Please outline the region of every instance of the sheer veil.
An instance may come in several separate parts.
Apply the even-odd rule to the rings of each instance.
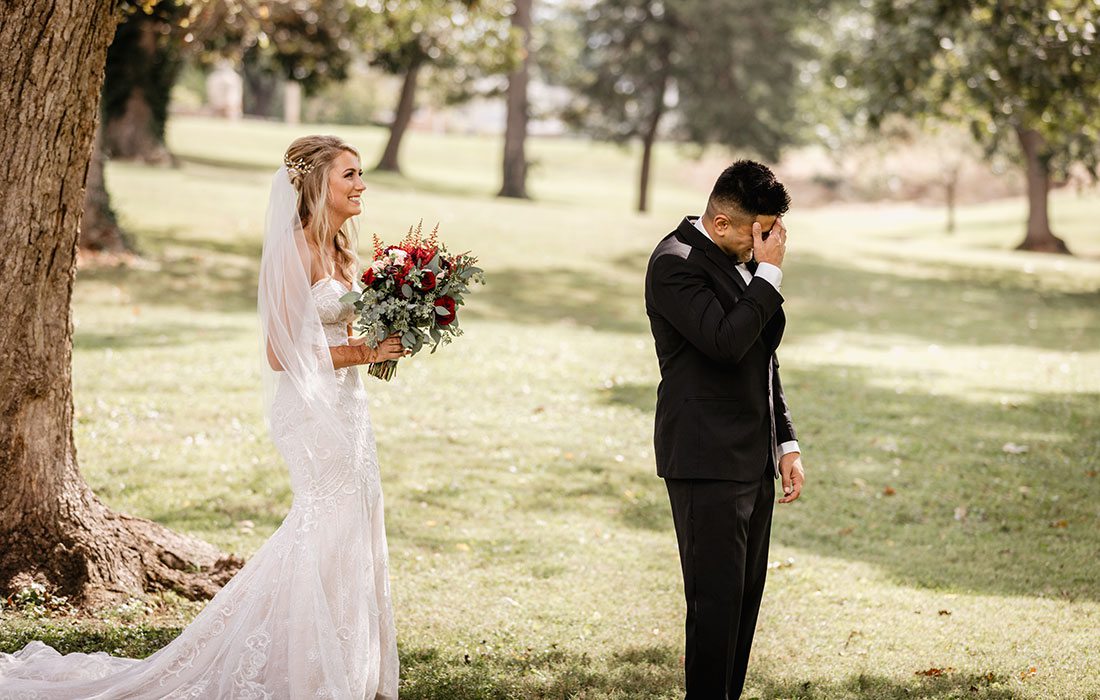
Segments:
[[[326,434],[318,437],[317,444],[339,448],[349,437],[338,427],[341,423],[337,403],[337,379],[310,280],[311,255],[298,213],[298,197],[284,164],[273,176],[267,213],[259,276],[257,301],[261,330],[261,354],[264,379],[264,403],[267,420],[270,428],[276,392],[290,391],[297,394],[296,409],[303,411],[302,421],[320,426]],[[315,464],[313,475],[317,477],[322,470]]]

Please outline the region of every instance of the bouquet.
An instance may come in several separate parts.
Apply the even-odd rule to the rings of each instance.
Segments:
[[[477,259],[468,253],[450,255],[443,244],[438,241],[438,224],[427,239],[422,236],[422,221],[397,245],[385,245],[374,236],[374,258],[362,274],[363,292],[349,292],[341,298],[342,302],[354,304],[358,316],[354,327],[372,348],[391,335],[399,334],[403,347],[416,354],[430,343],[433,353],[442,344],[447,344],[462,333],[456,313],[472,283],[484,283],[484,272],[476,266]],[[397,360],[370,364],[368,373],[388,382],[396,374]]]

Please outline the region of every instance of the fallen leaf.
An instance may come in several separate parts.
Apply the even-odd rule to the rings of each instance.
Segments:
[[[1085,473],[1086,476],[1090,478],[1096,478],[1099,472],[1096,470],[1087,470]]]
[[[1050,522],[1050,527],[1060,529],[1068,527],[1068,521],[1065,519],[1061,519]]]
[[[1025,671],[1020,673],[1020,677],[1022,680],[1037,674],[1037,667],[1031,666]]]
[[[460,551],[470,551],[470,546],[464,542],[460,542],[455,545],[456,549]]]
[[[891,486],[887,485],[883,490],[883,495],[888,496],[892,496],[896,494],[896,490]]]
[[[853,533],[855,529],[853,526],[848,526],[838,531],[838,536],[845,536],[849,535]]]
[[[949,610],[943,609],[938,611],[938,614],[942,616],[949,616],[952,614]]]
[[[934,667],[923,671],[918,671],[914,674],[929,677],[941,677],[955,670],[951,667],[939,668]]]
[[[1003,444],[1002,451],[1008,454],[1022,454],[1028,452],[1029,448],[1027,445],[1017,444],[1013,442]]]

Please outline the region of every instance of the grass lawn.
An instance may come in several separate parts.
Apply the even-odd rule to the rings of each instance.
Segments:
[[[1055,229],[1079,255],[1072,258],[1010,252],[1022,235],[1024,202],[1013,200],[963,208],[956,236],[942,234],[942,211],[908,205],[844,206],[799,210],[796,191],[784,283],[789,326],[779,355],[809,477],[802,501],[777,508],[769,576],[745,698],[1100,699],[1100,194],[1058,193],[1051,198]],[[653,214],[633,214],[634,154],[581,141],[534,141],[533,203],[495,199],[500,145],[495,139],[411,134],[403,154],[406,177],[369,174],[361,250],[375,230],[393,238],[422,216],[455,248],[478,252],[490,282],[470,298],[461,344],[405,363],[393,383],[368,382],[381,456],[402,667],[402,698],[680,698],[683,606],[675,540],[664,485],[654,474],[651,434],[657,369],[642,302],[643,271],[651,247],[686,214],[700,211],[715,173],[666,146],[658,150]],[[262,423],[254,288],[269,179],[289,141],[309,128],[176,118],[168,135],[179,169],[112,164],[107,173],[116,208],[146,257],[139,267],[81,269],[74,294],[76,432],[82,472],[106,502],[248,556],[277,528],[291,501],[288,478]],[[169,641],[201,606],[165,594],[86,617],[5,610],[0,621],[0,649],[10,651],[37,637],[63,648],[145,656]],[[381,130],[324,127],[360,145],[369,166],[382,146]]]

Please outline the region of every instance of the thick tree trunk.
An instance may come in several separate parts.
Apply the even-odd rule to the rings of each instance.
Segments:
[[[0,149],[10,167],[0,168],[0,247],[5,251],[0,260],[0,358],[0,565],[0,591],[8,592],[32,580],[41,580],[78,603],[93,604],[169,587],[193,598],[213,594],[240,563],[207,544],[175,534],[154,523],[112,512],[94,496],[79,474],[72,429],[73,409],[71,373],[72,299],[78,229],[106,54],[117,21],[115,0],[8,0],[0,33],[0,53],[10,59],[0,75]]]
[[[164,141],[164,120],[167,114],[170,87],[158,84],[167,74],[174,78],[177,68],[171,64],[173,60],[158,44],[159,35],[165,24],[161,19],[137,13],[128,21],[137,23],[132,36],[120,37],[127,47],[119,47],[116,55],[112,55],[108,64],[108,81],[117,79],[129,89],[121,104],[108,110],[103,126],[103,144],[106,154],[115,159],[163,165],[171,163],[171,157]]]
[[[421,66],[420,62],[414,62],[406,72],[396,112],[390,130],[389,138],[381,159],[377,165],[375,170],[400,173],[399,160],[399,149],[404,135],[410,123],[415,107],[415,100],[418,77]]]
[[[528,198],[526,189],[527,161],[525,153],[525,144],[528,122],[528,91],[529,71],[531,58],[530,51],[532,16],[532,0],[516,0],[514,12],[512,16],[512,26],[522,32],[524,57],[522,62],[509,76],[507,95],[507,112],[504,150],[502,187],[499,197]]]
[[[282,116],[279,112],[279,91],[281,79],[279,75],[264,64],[259,54],[259,49],[253,49],[246,53],[242,65],[242,76],[244,81],[243,110],[245,114],[269,118],[278,118]]]
[[[658,77],[651,114],[643,134],[643,149],[639,180],[638,211],[643,213],[648,212],[650,175],[653,149],[657,138],[660,121],[665,111],[665,92],[667,88],[667,71],[663,70]]]
[[[1049,169],[1044,159],[1045,141],[1040,133],[1032,129],[1017,127],[1017,133],[1026,161],[1029,209],[1026,235],[1024,240],[1017,246],[1017,250],[1069,254],[1070,252],[1064,241],[1054,235],[1050,227],[1048,207],[1050,183]]]
[[[86,184],[83,215],[81,221],[78,242],[79,248],[84,251],[119,253],[132,251],[132,247],[118,223],[111,206],[105,183],[105,162],[101,142],[101,135],[98,131],[93,139],[93,146]]]

